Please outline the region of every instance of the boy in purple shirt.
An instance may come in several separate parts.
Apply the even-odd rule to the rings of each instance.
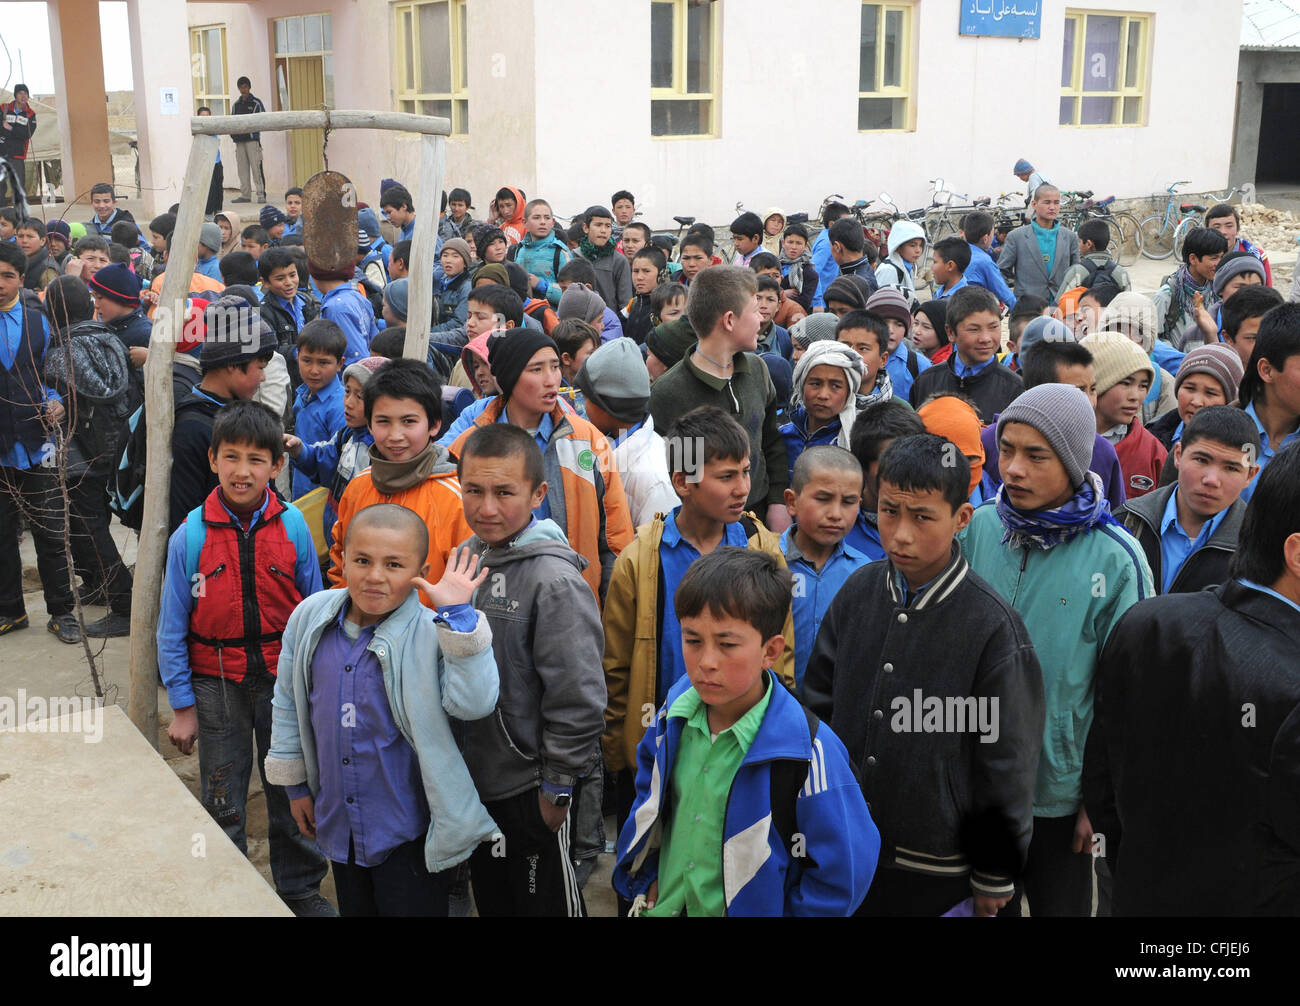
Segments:
[[[342,916],[447,916],[454,868],[498,830],[477,795],[454,738],[450,719],[479,720],[496,708],[498,675],[486,621],[467,603],[487,575],[466,552],[452,558],[436,587],[425,581],[428,529],[416,513],[396,504],[377,504],[361,510],[349,525],[342,555],[345,588],[321,592],[297,607],[284,632],[274,700],[271,750],[266,762],[267,780],[286,786],[294,819],[303,835],[314,839],[331,863]],[[422,605],[416,587],[436,602],[436,612]]]

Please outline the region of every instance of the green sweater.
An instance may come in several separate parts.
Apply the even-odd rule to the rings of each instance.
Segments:
[[[765,363],[753,353],[736,353],[732,379],[719,379],[694,367],[689,354],[656,380],[651,389],[650,410],[656,432],[665,437],[676,419],[699,406],[713,405],[737,419],[746,430],[750,440],[751,488],[746,507],[764,517],[767,505],[784,502],[784,492],[789,482],[786,448],[779,430],[776,392]]]

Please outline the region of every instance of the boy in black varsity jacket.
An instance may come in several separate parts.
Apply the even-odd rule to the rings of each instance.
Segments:
[[[993,915],[1014,896],[1014,880],[1023,865],[1032,832],[1032,800],[1045,716],[1041,670],[1020,615],[972,571],[953,536],[970,522],[969,464],[951,442],[930,433],[900,438],[885,451],[879,466],[879,528],[887,557],[854,573],[840,590],[824,618],[804,679],[804,702],[843,739],[882,837],[880,865],[859,915],[939,916],[961,906],[960,914]]]

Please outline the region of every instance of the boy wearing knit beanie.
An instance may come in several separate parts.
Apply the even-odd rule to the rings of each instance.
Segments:
[[[1244,372],[1242,362],[1234,348],[1221,343],[1193,349],[1184,359],[1173,384],[1176,406],[1145,427],[1170,451],[1180,438],[1185,424],[1203,407],[1234,403]]]
[[[1027,896],[1034,917],[1088,916],[1091,908],[1094,838],[1087,811],[1081,803],[1081,764],[1093,710],[1093,681],[1097,663],[1112,627],[1131,606],[1154,593],[1149,565],[1130,535],[1117,524],[1104,497],[1099,477],[1088,469],[1096,433],[1095,415],[1087,397],[1076,387],[1044,383],[1023,393],[1000,414],[997,430],[1003,484],[994,504],[979,507],[960,539],[970,566],[1021,614],[1042,670],[1046,703],[1045,727],[1033,802],[1033,833],[1026,867],[1016,888]],[[1018,896],[1003,911],[1019,915]]]
[[[913,320],[908,298],[895,287],[889,286],[878,290],[867,299],[866,310],[883,318],[889,328],[888,359],[886,365],[896,396],[905,399],[909,398],[912,385],[919,375],[934,365],[911,345],[911,335]]]
[[[857,396],[867,369],[861,356],[847,343],[820,341],[810,345],[794,369],[790,420],[779,428],[786,445],[790,478],[801,453],[810,446],[832,444],[848,449],[853,421],[857,411]]]
[[[1093,356],[1096,379],[1096,432],[1107,439],[1114,447],[1124,475],[1126,499],[1130,501],[1152,491],[1159,483],[1161,470],[1167,457],[1167,450],[1142,424],[1142,408],[1156,369],[1150,359],[1135,342],[1118,333],[1098,332],[1084,338],[1081,343]]]
[[[1121,508],[1116,514],[1143,549],[1161,594],[1198,591],[1231,580],[1230,566],[1247,503],[1239,497],[1259,472],[1260,437],[1250,417],[1240,409],[1218,403],[1196,411],[1172,451],[1177,480]]]
[[[559,351],[553,338],[529,328],[516,328],[488,340],[490,368],[502,393],[488,401],[472,422],[450,445],[451,454],[458,456],[466,441],[477,428],[501,421],[527,430],[543,453],[549,490],[533,512],[539,521],[555,516],[573,548],[588,561],[582,575],[601,604],[615,559],[632,538],[634,530],[620,476],[607,439],[592,423],[560,405],[561,368]]]
[[[375,440],[367,425],[364,404],[364,388],[379,367],[388,362],[385,357],[365,357],[343,370],[343,425],[328,439],[314,443],[306,443],[296,435],[285,435],[285,446],[292,459],[295,468],[322,485],[329,487],[329,495],[323,514],[323,530],[327,544],[333,545],[333,528],[336,521],[339,501],[352,478],[369,466],[369,451]]]
[[[649,420],[650,381],[645,365],[635,344],[630,339],[617,339],[600,346],[585,359],[572,381],[585,400],[588,420],[609,439],[627,498],[633,526],[638,528],[660,514],[670,512],[679,503],[668,472],[664,441]]]

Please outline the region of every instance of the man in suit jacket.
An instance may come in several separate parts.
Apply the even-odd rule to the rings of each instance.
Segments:
[[[1075,232],[1060,225],[1057,220],[1060,210],[1061,194],[1055,186],[1046,183],[1039,186],[1031,203],[1033,218],[1030,223],[1012,230],[1008,236],[997,262],[999,269],[1012,283],[1017,298],[1027,295],[1040,296],[1052,304],[1056,301],[1063,280],[1070,267],[1080,261],[1078,237]]]

